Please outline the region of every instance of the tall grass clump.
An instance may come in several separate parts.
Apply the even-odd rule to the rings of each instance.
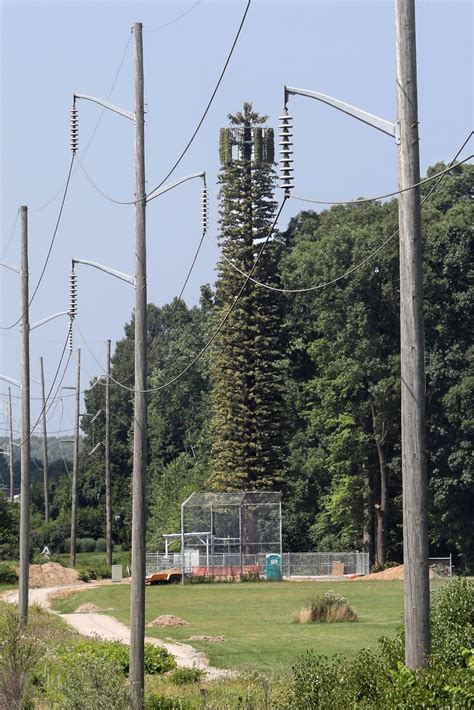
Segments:
[[[346,598],[331,591],[329,591],[322,595],[318,595],[309,600],[303,608],[293,614],[293,623],[323,623],[352,622],[358,620],[358,616],[355,611],[351,608]]]

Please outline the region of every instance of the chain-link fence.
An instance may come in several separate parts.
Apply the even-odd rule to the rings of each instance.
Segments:
[[[437,576],[445,578],[451,579],[453,574],[452,555],[449,555],[449,557],[429,557],[429,566],[430,570]]]
[[[180,552],[166,554],[160,553],[147,553],[146,570],[147,575],[173,567],[182,569],[187,577],[217,579],[261,578],[266,575],[267,554],[243,554],[227,551],[211,554],[201,554],[199,550],[187,548],[183,557]],[[369,553],[353,552],[306,553],[288,553],[281,554],[281,571],[284,578],[311,577],[345,577],[353,575],[365,575],[369,573]]]

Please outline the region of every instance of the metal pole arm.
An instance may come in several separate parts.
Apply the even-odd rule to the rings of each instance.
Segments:
[[[82,99],[91,101],[118,114],[123,116],[135,122],[135,113],[129,111],[125,109],[123,109],[101,99],[92,96],[74,93],[73,95],[74,99]]]
[[[0,266],[2,266],[19,274],[20,274],[20,268],[17,266],[9,263],[3,260],[0,260]]]
[[[146,200],[148,202],[189,180],[197,178],[201,178],[204,180],[204,184],[206,184],[206,175],[205,170],[201,172],[192,174],[179,179],[173,182],[155,189],[147,196]]]
[[[289,95],[300,95],[312,98],[327,104],[369,125],[394,138],[397,145],[400,143],[399,130],[398,124],[393,123],[339,100],[318,92],[308,90],[285,86],[284,89],[285,107],[286,106]]]
[[[109,274],[134,286],[135,286],[135,278],[124,273],[113,269],[109,267],[105,266],[93,261],[73,258],[72,260],[73,268],[75,264],[85,264]]]
[[[56,318],[64,315],[65,316],[69,316],[69,311],[62,311],[64,312],[59,312],[51,315],[45,318],[30,325],[30,331]]]
[[[3,380],[7,382],[16,386],[21,389],[21,384],[20,382],[9,377],[4,375],[0,374],[0,380]]]

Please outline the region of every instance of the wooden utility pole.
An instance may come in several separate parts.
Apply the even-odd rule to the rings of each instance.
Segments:
[[[396,0],[397,107],[400,135],[398,154],[399,187],[402,191],[399,196],[401,358],[401,421],[404,562],[405,568],[404,585],[405,663],[411,670],[425,667],[430,647],[429,609],[429,592],[426,458],[425,404],[424,329],[422,282],[422,249],[420,187],[402,192],[420,181],[416,59],[415,0]]]
[[[131,590],[130,639],[130,666],[129,679],[131,694],[131,705],[134,710],[141,710],[144,706],[144,661],[145,565],[146,507],[145,493],[147,453],[147,399],[145,390],[147,385],[147,301],[146,278],[146,207],[145,172],[144,94],[142,23],[134,23],[135,49],[135,174],[136,180],[135,201],[135,266],[136,294],[134,319],[135,323],[135,368],[133,470]]]
[[[105,391],[105,487],[106,509],[106,561],[108,566],[112,566],[112,524],[111,501],[110,459],[110,361],[111,341],[107,340],[107,375]]]
[[[77,353],[76,399],[75,426],[73,453],[72,487],[71,494],[71,522],[70,545],[70,561],[71,567],[75,567],[76,563],[76,542],[77,520],[77,482],[78,470],[79,448],[79,431],[80,409],[80,368],[81,352],[79,347]]]
[[[28,255],[28,210],[27,206],[20,206],[21,232],[21,263],[20,267],[21,289],[21,388],[21,463],[20,506],[19,569],[19,607],[20,625],[25,626],[28,620],[28,612],[30,529],[30,478],[29,474],[30,458],[30,374],[29,351],[29,278]]]
[[[42,411],[43,447],[43,468],[44,490],[44,519],[46,524],[49,523],[49,496],[48,473],[48,447],[47,436],[46,413],[45,386],[44,381],[44,374],[43,357],[40,357],[40,368],[42,400]]]
[[[9,386],[8,391],[8,410],[9,432],[9,476],[10,482],[9,499],[12,504],[14,497],[14,479],[13,456],[13,429],[12,408],[11,389]]]

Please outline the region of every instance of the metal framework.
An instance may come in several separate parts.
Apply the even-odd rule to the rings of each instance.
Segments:
[[[181,545],[179,561],[183,574],[210,577],[235,577],[258,572],[255,561],[258,555],[273,554],[282,554],[281,492],[250,491],[248,492],[220,493],[193,492],[181,505],[181,530],[179,534],[165,535],[165,554],[169,556],[169,546],[180,539]]]

